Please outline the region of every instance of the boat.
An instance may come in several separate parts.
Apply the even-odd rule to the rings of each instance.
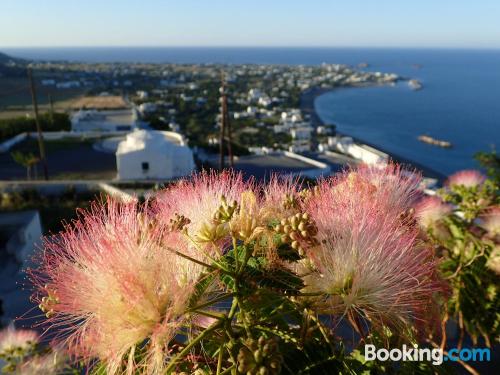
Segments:
[[[452,143],[448,141],[440,140],[427,135],[420,135],[418,138],[419,141],[429,144],[445,148],[450,148],[452,147]]]
[[[422,89],[423,85],[422,84],[419,80],[415,79],[412,79],[408,81],[408,84],[410,88],[416,91]]]

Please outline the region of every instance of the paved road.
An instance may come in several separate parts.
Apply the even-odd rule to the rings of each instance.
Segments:
[[[79,175],[83,178],[109,180],[116,177],[116,159],[114,154],[105,153],[94,150],[91,144],[87,143],[80,144],[75,143],[74,147],[58,149],[47,155],[49,172],[49,175],[55,176],[59,174],[72,174]],[[18,164],[14,162],[9,152],[5,153],[0,153],[0,180],[20,180],[26,178],[26,169]],[[43,174],[41,166],[38,166],[38,178],[42,178]]]

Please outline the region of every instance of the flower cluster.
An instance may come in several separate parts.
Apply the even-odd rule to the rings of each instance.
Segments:
[[[275,176],[267,183],[258,184],[235,173],[203,173],[173,184],[142,205],[136,202],[121,203],[111,200],[96,203],[63,232],[46,238],[43,251],[39,255],[39,267],[29,272],[37,288],[33,298],[45,315],[56,344],[63,345],[74,358],[86,360],[89,366],[98,360],[109,374],[132,373],[153,374],[196,371],[202,372],[280,373],[287,345],[303,346],[310,337],[313,343],[327,339],[333,327],[325,329],[317,316],[327,314],[337,320],[346,319],[358,333],[365,327],[383,332],[389,329],[396,335],[433,322],[433,298],[445,289],[437,274],[437,263],[433,251],[423,243],[418,222],[425,226],[432,225],[450,213],[447,205],[430,201],[415,208],[421,196],[418,175],[391,164],[383,167],[361,167],[318,182],[317,186],[305,186],[297,179]],[[486,218],[482,225],[492,227]],[[292,322],[300,322],[298,331]]]
[[[316,194],[306,203],[306,210],[316,222],[319,229],[318,238],[320,245],[306,252],[315,272],[309,273],[305,280],[309,292],[323,293],[323,312],[349,316],[353,324],[366,319],[373,327],[385,325],[398,329],[407,326],[413,322],[423,322],[431,319],[428,308],[434,294],[443,289],[436,272],[436,263],[430,250],[419,239],[412,208],[419,194],[418,188],[419,180],[417,175],[407,173],[392,164],[383,168],[365,167],[353,172],[346,172],[319,185],[320,194]]]
[[[179,280],[176,265],[179,261],[178,257],[163,248],[162,243],[163,231],[154,226],[154,220],[138,209],[135,203],[121,204],[110,200],[104,204],[96,203],[89,212],[84,213],[79,222],[62,233],[45,239],[45,250],[40,255],[41,268],[31,271],[32,279],[40,287],[34,298],[46,314],[50,325],[57,330],[56,341],[66,346],[71,354],[88,359],[99,358],[107,364],[107,372],[112,374],[121,372],[123,367],[131,368],[137,365],[157,369],[163,366],[165,349],[185,319],[183,314],[194,283]],[[145,363],[135,364],[134,352],[144,340],[149,340],[146,346]]]

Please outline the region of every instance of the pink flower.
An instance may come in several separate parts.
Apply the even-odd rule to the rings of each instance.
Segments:
[[[134,353],[136,346],[148,338],[146,362],[149,374],[161,370],[165,358],[164,350],[186,318],[184,314],[193,286],[192,282],[178,280],[177,256],[163,248],[161,244],[161,231],[152,230],[156,222],[137,208],[136,203],[122,204],[109,200],[105,204],[95,203],[89,211],[82,214],[80,219],[57,236],[46,238],[39,268],[30,272],[32,280],[39,289],[33,296],[47,316],[48,327],[55,333],[55,342],[67,346],[74,356],[90,360],[97,357],[106,363],[108,374],[119,373],[124,362],[129,372],[135,368]]]
[[[479,217],[480,221],[480,226],[487,231],[489,235],[493,238],[500,236],[500,206],[497,205],[492,207],[487,210]]]
[[[373,200],[378,202],[386,211],[390,211],[394,214],[401,214],[411,209],[422,194],[419,188],[421,181],[421,176],[416,172],[403,169],[397,164],[390,163],[382,166],[378,165],[362,165],[350,172],[345,172],[335,177],[331,182],[336,192],[342,194],[346,194],[353,196],[360,200]]]
[[[453,209],[451,205],[444,203],[439,197],[435,196],[427,196],[420,200],[417,204],[415,208],[415,214],[421,226],[426,229],[432,227],[443,219],[451,213]]]
[[[175,237],[178,250],[198,259],[206,259],[220,256],[221,245],[229,241],[229,226],[226,220],[216,220],[215,216],[220,210],[222,205],[228,205],[230,210],[236,208],[244,191],[254,189],[252,182],[244,182],[241,173],[223,172],[219,174],[212,172],[203,172],[166,189],[158,194],[153,204],[153,210],[162,225],[168,227],[180,218],[184,221],[182,227],[168,235],[170,241]]]
[[[31,330],[19,329],[15,329],[12,325],[0,331],[0,353],[3,353],[11,351],[15,349],[25,350],[38,343],[39,339],[38,335],[35,331]]]
[[[313,272],[304,277],[307,291],[322,294],[319,304],[325,313],[339,314],[369,320],[374,327],[385,325],[400,329],[414,322],[427,323],[432,319],[430,312],[434,293],[442,291],[443,287],[438,280],[436,264],[431,252],[418,241],[418,230],[413,221],[406,217],[411,215],[408,211],[418,195],[418,179],[405,173],[398,167],[390,166],[383,169],[362,168],[358,171],[344,173],[330,181],[320,184],[318,191],[304,206],[317,225],[319,246],[308,249],[306,253]]]
[[[464,170],[454,173],[453,175],[449,176],[445,183],[447,187],[459,186],[463,186],[469,188],[478,186],[482,184],[487,178],[477,170]]]
[[[32,375],[63,374],[68,373],[68,367],[67,363],[69,358],[63,352],[56,349],[53,349],[50,353],[39,356],[35,356],[29,359],[20,365],[15,374],[18,375]]]

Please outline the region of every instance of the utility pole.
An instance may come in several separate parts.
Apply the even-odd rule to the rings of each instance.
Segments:
[[[38,107],[36,94],[34,81],[31,68],[28,68],[28,77],[30,82],[30,86],[32,98],[33,108],[37,130],[38,136],[38,142],[39,148],[40,158],[43,168],[45,180],[49,180],[48,173],[48,169],[47,162],[45,154],[45,148],[38,112]]]
[[[50,117],[52,125],[54,126],[54,106],[52,96],[49,92],[48,97],[50,109]]]
[[[224,169],[225,159],[225,151],[224,147],[225,135],[225,124],[226,122],[225,117],[224,106],[225,86],[223,76],[223,72],[221,72],[221,85],[220,89],[221,99],[221,120],[220,125],[219,148],[220,157],[219,162],[219,169],[222,170]]]
[[[234,159],[232,149],[232,134],[229,113],[228,109],[227,100],[226,86],[223,72],[221,72],[221,107],[222,111],[221,116],[221,140],[224,139],[225,140],[227,130],[227,147],[229,158],[229,166],[232,168],[234,165]],[[223,159],[224,147],[223,143],[221,141],[220,145],[221,155],[221,165],[223,165],[224,161]]]

